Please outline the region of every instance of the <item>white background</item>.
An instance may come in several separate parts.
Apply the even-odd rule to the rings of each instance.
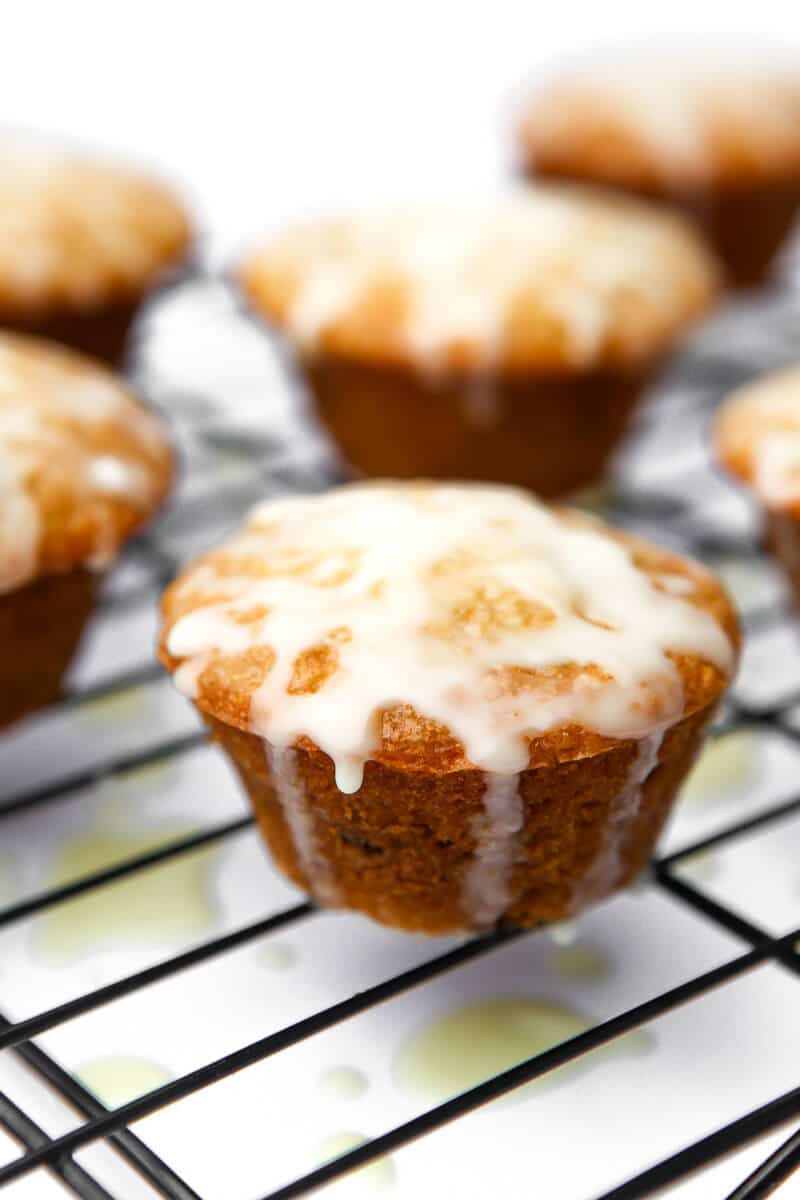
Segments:
[[[256,233],[300,214],[402,195],[475,189],[500,178],[512,159],[508,131],[519,83],[566,56],[625,41],[734,39],[749,48],[757,37],[785,47],[800,43],[800,7],[791,0],[738,4],[734,0],[594,3],[589,0],[481,0],[360,0],[218,0],[214,3],[148,0],[125,4],[107,0],[0,0],[0,121],[64,134],[159,165],[187,189],[201,224],[219,250],[228,251]]]

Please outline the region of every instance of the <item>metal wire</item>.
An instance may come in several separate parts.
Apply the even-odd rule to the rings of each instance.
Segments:
[[[72,1158],[82,1148],[107,1139],[157,1193],[172,1200],[201,1200],[195,1191],[129,1129],[134,1122],[288,1048],[517,939],[535,934],[505,929],[469,941],[254,1041],[109,1111],[32,1040],[70,1021],[227,953],[263,935],[316,917],[314,904],[303,901],[12,1024],[0,1016],[0,1049],[15,1053],[84,1119],[76,1128],[57,1138],[47,1136],[29,1114],[0,1093],[0,1123],[25,1149],[20,1156],[0,1168],[0,1187],[47,1167],[82,1200],[113,1200],[108,1191]],[[741,839],[800,812],[800,795],[784,800],[654,861],[650,885],[668,893],[701,918],[737,937],[746,948],[736,957],[490,1078],[270,1193],[264,1200],[284,1200],[304,1196],[350,1171],[434,1131],[487,1103],[672,1010],[729,983],[768,961],[798,977],[800,962],[794,948],[800,929],[776,939],[734,910],[693,887],[677,870],[688,856]],[[634,1200],[651,1195],[786,1122],[800,1118],[800,1086],[713,1132],[605,1193],[599,1200]],[[617,519],[657,519],[695,553],[730,553],[756,560],[762,553],[750,538],[737,538],[724,529],[693,522],[691,497],[703,488],[702,469],[677,470],[661,492],[628,487],[615,500]],[[88,897],[112,881],[136,875],[203,846],[233,838],[252,825],[251,817],[221,823],[0,909],[0,929],[80,895]],[[195,732],[158,740],[143,750],[110,756],[105,762],[9,797],[0,809],[0,825],[11,816],[62,802],[86,786],[157,761],[186,754],[204,742],[204,735]],[[800,700],[800,691],[756,706],[730,701],[715,735],[752,727],[778,729],[783,736],[800,743],[800,732],[789,719],[789,709]],[[800,1164],[800,1135],[797,1131],[733,1192],[728,1200],[762,1200]],[[174,567],[173,558],[153,536],[138,540],[135,555],[147,567],[150,583],[104,601],[104,619],[112,619],[128,605],[156,592]],[[70,689],[57,706],[66,714],[77,704],[158,679],[158,668],[149,661],[89,687]],[[227,487],[187,503],[178,515],[182,528],[200,525],[227,505],[236,509],[249,489]],[[780,628],[787,618],[782,609],[767,605],[747,618],[749,632]],[[272,487],[297,486],[286,447],[278,447],[279,459],[265,475]],[[322,466],[312,486],[325,483],[327,467]],[[693,363],[690,368],[700,374],[714,365]]]

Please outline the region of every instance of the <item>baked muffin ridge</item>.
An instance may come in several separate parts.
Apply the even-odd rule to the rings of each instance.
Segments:
[[[172,454],[161,422],[149,412],[114,374],[86,357],[37,339],[0,333],[0,594],[10,592],[41,575],[81,566],[100,567],[112,558],[127,536],[153,514],[166,494],[172,477]]]
[[[716,264],[684,220],[631,200],[576,187],[547,185],[520,191],[481,206],[387,211],[309,224],[286,231],[247,259],[240,273],[243,287],[255,307],[282,328],[304,353],[323,352],[363,363],[414,366],[422,370],[487,371],[497,367],[511,372],[533,368],[560,371],[633,363],[658,355],[685,326],[709,307],[718,289]]]
[[[320,496],[272,500],[255,509],[243,531],[190,567],[165,594],[162,650],[179,687],[215,716],[284,748],[305,737],[334,760],[339,790],[351,793],[359,788],[365,761],[377,755],[425,770],[427,753],[451,770],[472,766],[489,772],[515,773],[529,766],[531,739],[556,729],[579,728],[603,738],[639,738],[670,725],[687,711],[686,680],[673,656],[702,662],[724,675],[731,672],[735,655],[729,632],[705,604],[716,586],[704,570],[667,553],[651,557],[636,543],[574,513],[555,513],[519,490],[484,485],[354,484]],[[696,708],[709,698],[692,697]]]

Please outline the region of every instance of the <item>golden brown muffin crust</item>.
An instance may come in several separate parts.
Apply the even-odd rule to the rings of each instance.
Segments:
[[[642,59],[578,68],[532,93],[520,123],[519,138],[523,159],[546,174],[568,178],[594,180],[632,188],[734,187],[745,184],[796,179],[800,174],[800,85],[797,74],[775,64],[694,62],[681,59],[649,60],[645,54]]]
[[[113,557],[126,538],[149,519],[167,496],[173,473],[173,456],[162,424],[114,374],[85,357],[43,341],[0,333],[0,467],[4,488],[4,521],[0,518],[0,591],[7,591],[38,576],[80,565],[100,565]]]
[[[625,198],[574,188],[539,187],[476,210],[446,209],[388,213],[311,224],[290,230],[247,258],[240,269],[240,282],[254,308],[290,336],[302,350],[365,363],[467,373],[495,369],[513,374],[533,370],[569,373],[632,364],[655,357],[712,305],[719,289],[716,263],[684,219]]]
[[[201,557],[165,592],[162,601],[163,624],[159,652],[166,669],[174,673],[183,661],[168,650],[169,633],[183,616],[228,600],[244,581],[315,569],[315,564],[299,555],[294,563],[271,563],[257,554],[237,553],[223,547]],[[622,531],[610,529],[575,511],[562,509],[561,518],[567,525],[602,531],[627,549],[635,566],[647,576],[658,591],[678,591],[685,601],[712,616],[738,651],[739,636],[737,619],[729,598],[711,573],[686,558],[670,553]],[[369,759],[394,770],[442,774],[476,769],[451,731],[405,704],[391,705],[375,716],[380,746]],[[275,664],[275,652],[269,645],[256,645],[237,653],[214,652],[197,679],[196,705],[211,718],[244,731],[251,730],[251,701]],[[520,600],[513,596],[476,594],[471,608],[462,607],[450,614],[453,637],[464,641],[467,653],[470,637],[491,637],[493,628],[535,627],[548,621],[548,614],[520,608]],[[528,739],[529,770],[601,753],[629,742],[626,738],[608,737],[576,724],[568,724]],[[544,696],[571,691],[579,679],[598,674],[596,667],[566,663],[535,671],[511,667],[495,673],[497,691],[509,697],[528,690]],[[714,705],[729,681],[728,673],[698,655],[670,652],[683,684],[683,717]],[[338,667],[337,640],[348,640],[349,629],[333,630],[328,640],[305,650],[296,661],[290,686],[312,695]],[[309,754],[322,754],[311,738],[300,736],[295,746]],[[348,562],[341,561],[341,579],[330,577],[332,588],[348,576]],[[265,614],[264,610],[241,614],[244,621],[257,621]]]
[[[430,934],[485,927],[465,901],[465,879],[474,862],[486,797],[486,777],[477,770],[456,770],[449,773],[411,772],[375,762],[367,763],[362,789],[355,795],[343,795],[336,787],[331,761],[321,752],[302,748],[296,755],[297,776],[316,847],[316,867],[332,880],[335,904],[359,910],[382,923]],[[643,784],[639,804],[620,821],[619,798],[627,786],[639,751],[635,742],[618,743],[604,752],[553,758],[518,776],[522,818],[507,882],[508,902],[500,917],[504,924],[528,926],[569,917],[613,890],[631,883],[646,864],[677,789],[695,759],[714,706],[692,713],[666,732],[657,764]],[[261,739],[207,716],[214,739],[229,753],[252,803],[258,824],[279,866],[296,884],[315,893],[315,882],[298,854],[297,845],[266,762]],[[616,839],[617,873],[604,877],[593,868],[608,851],[610,830]]]
[[[800,519],[800,368],[794,367],[767,375],[737,390],[718,411],[714,427],[714,442],[717,455],[724,467],[741,481],[770,509]]]
[[[185,211],[170,189],[143,174],[34,143],[0,140],[0,319],[18,319],[74,310],[89,310],[140,297],[166,268],[183,257],[188,249],[192,232]]]

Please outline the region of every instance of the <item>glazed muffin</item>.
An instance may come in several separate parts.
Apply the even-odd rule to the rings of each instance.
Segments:
[[[786,571],[796,604],[800,605],[800,367],[772,373],[736,391],[717,414],[714,433],[717,456],[725,468],[745,486],[763,510],[768,542]]]
[[[54,700],[92,608],[103,569],[110,564],[127,538],[153,515],[167,493],[172,473],[172,456],[162,426],[111,372],[83,356],[40,340],[0,332],[0,692],[0,728]]]
[[[275,861],[290,878],[323,904],[359,910],[388,925],[431,933],[488,928],[501,921],[526,926],[571,915],[632,881],[640,873],[735,666],[738,638],[735,616],[722,589],[705,569],[568,510],[550,510],[521,490],[498,486],[415,482],[352,484],[319,496],[271,500],[255,510],[241,532],[191,565],[164,594],[161,656],[180,690],[191,697],[237,768]]]
[[[735,286],[752,286],[764,278],[793,224],[800,205],[800,74],[768,62],[762,65],[689,61],[680,58],[651,60],[638,58],[579,68],[538,89],[529,99],[519,129],[520,156],[525,173],[547,178],[598,183],[680,207],[700,224],[726,267],[729,280]]]
[[[190,238],[189,223],[182,207],[168,189],[145,175],[32,140],[11,139],[0,134],[0,327],[59,341],[115,365],[121,361],[129,330],[141,302],[167,271],[187,256]]]
[[[291,229],[245,262],[240,278],[253,307],[290,338],[321,416],[350,467],[368,476],[456,478],[524,484],[544,495],[562,494],[595,482],[622,433],[641,390],[676,339],[713,302],[716,286],[715,265],[683,222],[636,204],[575,189],[541,188],[469,210],[424,210],[357,217]]]

